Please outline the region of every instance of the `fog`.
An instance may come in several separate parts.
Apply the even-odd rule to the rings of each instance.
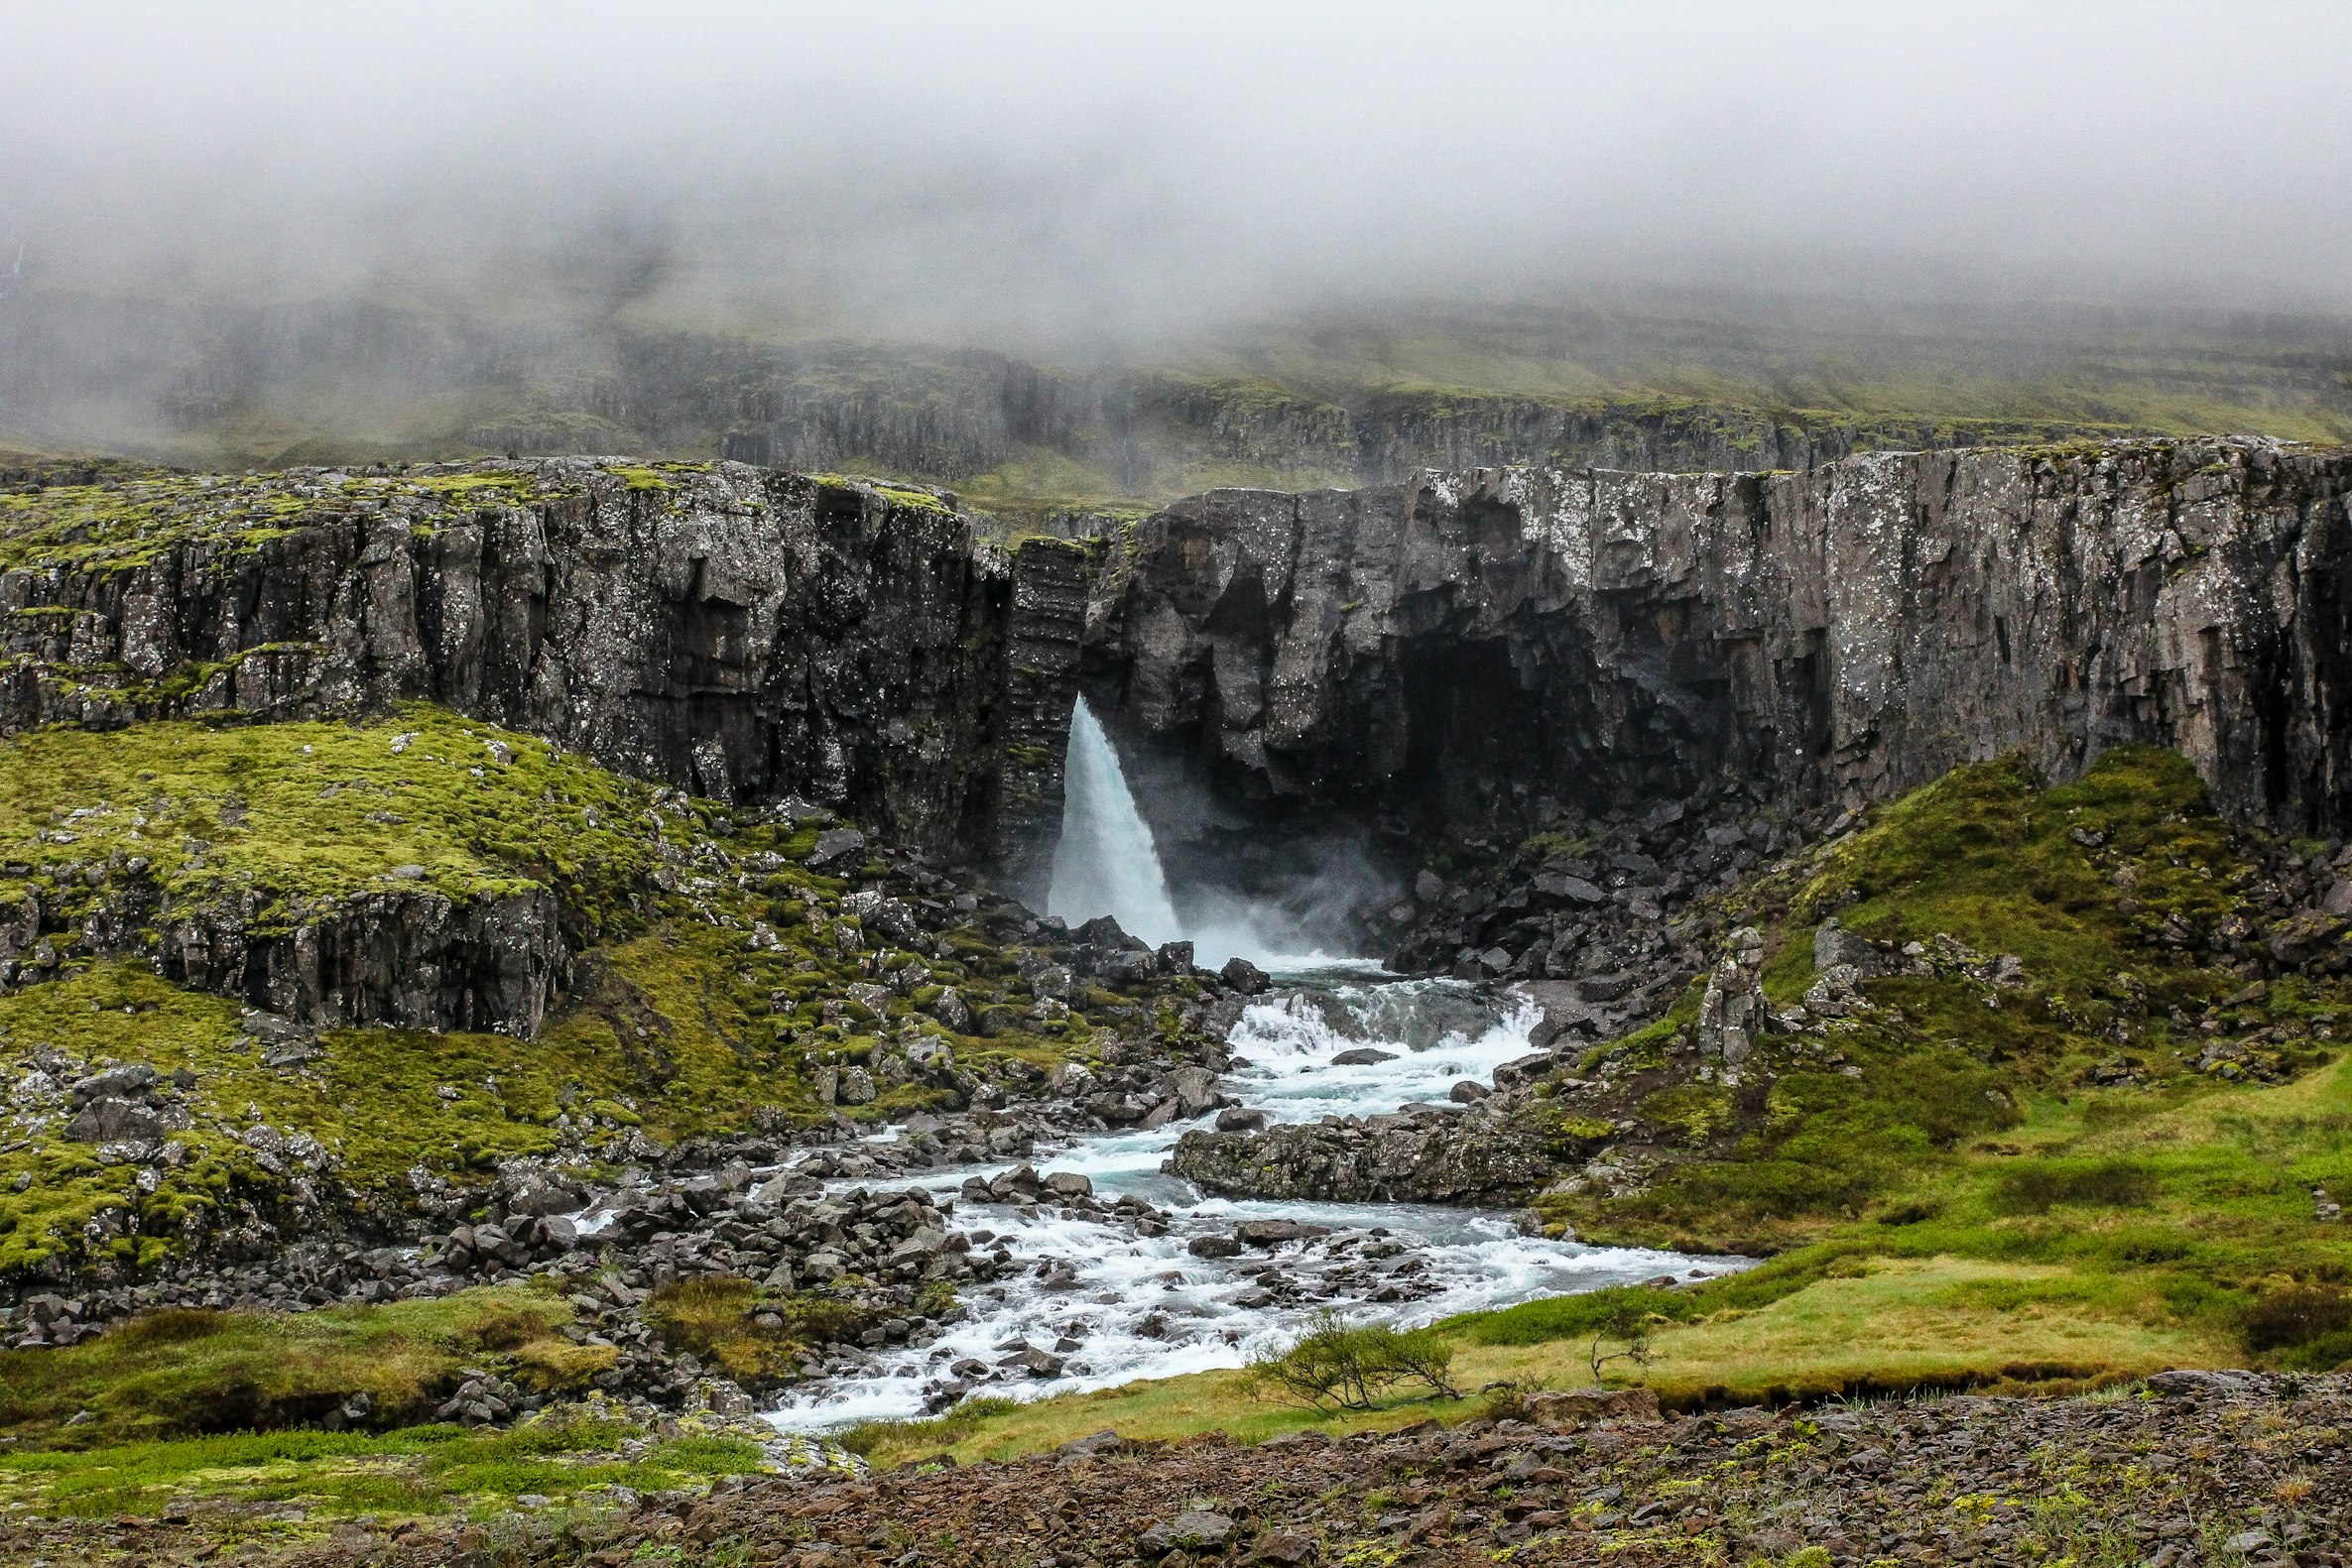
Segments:
[[[2342,99],[2352,9],[2330,4],[1408,5],[15,5],[0,13],[16,67],[0,104],[0,272],[14,300],[41,289],[254,301],[354,295],[516,315],[633,309],[680,320],[1014,344],[1133,343],[1292,308],[1425,292],[1660,279],[1991,298],[2160,299],[2329,309],[2352,303],[2352,133]]]

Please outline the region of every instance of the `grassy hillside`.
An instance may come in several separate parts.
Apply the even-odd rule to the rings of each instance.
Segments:
[[[1680,1405],[1968,1387],[2052,1392],[2108,1387],[2164,1367],[2247,1365],[2321,1371],[2352,1361],[2352,1248],[2332,1198],[2352,1191],[2352,1068],[2334,1037],[2351,1011],[2342,920],[2303,909],[2327,844],[2270,845],[2230,830],[2177,757],[2125,750],[2055,789],[2012,760],[1962,770],[1725,895],[1716,922],[1762,929],[1771,1023],[1736,1072],[1692,1047],[1695,993],[1656,1026],[1595,1047],[1572,1071],[1650,1084],[1638,1131],[1538,1207],[1586,1238],[1770,1253],[1755,1268],[1671,1289],[1626,1287],[1450,1320],[1458,1385],[1502,1391],[1327,1417],[1270,1399],[1241,1373],[1214,1373],[1018,1406],[980,1400],[940,1420],[859,1433],[876,1459],[1011,1454],[1112,1426],[1133,1437],[1398,1424],[1473,1416],[1519,1388],[1586,1384],[1592,1354],[1646,1348],[1606,1369]],[[268,1213],[287,1185],[239,1132],[257,1121],[304,1134],[355,1204],[400,1205],[414,1163],[463,1185],[519,1152],[612,1167],[640,1132],[670,1142],[820,1114],[806,1075],[818,1053],[869,1054],[924,994],[818,1012],[867,972],[838,940],[846,884],[804,865],[813,828],[742,821],[428,707],[371,725],[36,735],[9,741],[4,830],[17,885],[49,901],[82,898],[88,872],[159,840],[158,873],[188,899],[231,884],[256,900],[336,899],[408,864],[456,890],[519,878],[552,891],[589,939],[570,998],[539,1038],[331,1029],[296,1069],[263,1066],[233,1001],[173,989],[132,959],[60,950],[58,975],[0,996],[0,1046],[12,1077],[132,1060],[193,1073],[184,1153],[150,1191],[41,1119],[20,1115],[0,1163],[0,1259],[36,1270],[93,1246],[126,1274],[158,1265],[204,1223]],[[221,1423],[283,1428],[362,1389],[389,1411],[472,1365],[561,1394],[597,1366],[559,1293],[510,1288],[302,1316],[183,1311],[57,1352],[10,1354],[0,1416],[23,1450],[0,1458],[0,1492],[51,1510],[156,1511],[184,1499],[302,1499],[320,1510],[493,1508],[526,1492],[556,1498],[756,1467],[738,1438],[609,1431],[592,1412],[491,1438],[439,1429],[221,1436]],[[971,1063],[1086,1055],[1095,1038],[1080,1014],[1068,1025],[953,1041]],[[1012,954],[967,928],[923,962],[982,998],[1013,987]],[[1815,967],[1817,949],[1869,959],[1849,994]],[[912,1082],[852,1116],[925,1103]],[[1815,946],[1832,917],[1848,945]],[[283,847],[315,838],[315,863]]]
[[[435,351],[449,325],[423,309],[317,301],[287,307],[304,348],[241,342],[251,323],[179,306],[138,333],[158,362],[45,359],[81,334],[62,328],[28,348],[13,379],[0,360],[0,477],[10,449],[115,453],[214,469],[621,450],[699,461],[722,456],[936,481],[1010,520],[1146,506],[1217,485],[1349,486],[1404,464],[1545,460],[1572,425],[1571,461],[1605,447],[1613,460],[1772,465],[1763,436],[1813,449],[2031,442],[2122,434],[2255,433],[2327,443],[2352,439],[2352,325],[2338,318],[1998,302],[1910,304],[1871,298],[1620,290],[1437,298],[1249,321],[1178,340],[1078,350],[780,336],[707,318],[622,313],[560,333],[484,337],[454,360]],[[113,304],[67,292],[34,297],[33,315],[105,320]]]
[[[880,862],[843,878],[807,869],[818,823],[730,821],[723,809],[614,775],[530,737],[416,704],[375,722],[225,726],[165,722],[109,732],[51,731],[0,741],[0,915],[44,910],[50,966],[0,997],[0,1070],[25,1089],[0,1158],[0,1269],[29,1275],[97,1259],[131,1278],[219,1228],[278,1213],[294,1174],[257,1153],[256,1125],[309,1139],[304,1159],[361,1215],[415,1203],[414,1168],[479,1187],[513,1156],[561,1157],[600,1169],[631,1158],[639,1135],[667,1145],[832,1115],[811,1089],[816,1063],[867,1061],[889,1040],[944,1036],[967,1071],[1021,1073],[1098,1048],[1086,1012],[1047,1024],[1017,1018],[992,1036],[954,1035],[919,1009],[953,984],[978,1008],[1026,991],[1019,948],[997,944],[969,920],[921,953],[869,939],[843,899],[857,879],[882,880]],[[546,889],[578,955],[566,998],[534,1040],[492,1032],[326,1028],[300,1062],[271,1064],[236,1000],[184,990],[160,980],[143,958],[189,909],[233,907],[256,933],[281,928],[352,897],[495,894]],[[62,1083],[121,1062],[187,1074],[187,1127],[171,1135],[167,1163],[144,1187],[93,1146],[63,1137]],[[945,1091],[911,1079],[842,1114],[871,1120],[937,1103]],[[125,909],[152,922],[127,932],[127,948],[92,949],[88,933],[126,924]],[[919,962],[928,973],[904,991],[851,991]]]
[[[1609,1384],[1647,1383],[1674,1405],[1959,1387],[2064,1392],[2103,1387],[2166,1367],[2245,1366],[2326,1372],[2352,1361],[2352,1240],[2332,1201],[2352,1191],[2352,1065],[2334,1039],[2352,1005],[2343,975],[2344,921],[2292,914],[2270,869],[2328,847],[2261,845],[2213,817],[2193,773],[2169,753],[2113,752],[2075,784],[2046,789],[2015,759],[1965,769],[1877,812],[1869,826],[1742,886],[1720,915],[1765,929],[1767,997],[1785,1011],[1733,1081],[1689,1054],[1696,991],[1662,1024],[1592,1050],[1579,1073],[1677,1069],[1644,1107],[1645,1129],[1602,1156],[1622,1177],[1566,1182],[1538,1207],[1588,1240],[1771,1253],[1757,1268],[1673,1289],[1625,1287],[1450,1320],[1459,1384],[1566,1387],[1589,1384],[1588,1356],[1644,1339],[1652,1361],[1611,1363]],[[1329,1418],[1257,1396],[1243,1374],[1216,1373],[865,1434],[880,1458],[947,1448],[966,1459],[1050,1446],[1109,1425],[1136,1437],[1393,1424],[1475,1414],[1482,1402],[1394,1400],[1371,1414]],[[1863,980],[1843,1017],[1788,1016],[1815,986],[1813,932],[1832,914],[1898,971]],[[2302,967],[2265,980],[2283,943]]]

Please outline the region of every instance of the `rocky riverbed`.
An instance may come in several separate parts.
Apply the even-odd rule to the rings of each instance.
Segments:
[[[1120,1565],[1565,1562],[2022,1563],[2341,1565],[2352,1520],[2351,1387],[2342,1379],[2173,1372],[2100,1397],[2052,1400],[1964,1397],[1849,1407],[1721,1410],[1666,1420],[1634,1398],[1498,1397],[1497,1417],[1333,1439],[1312,1432],[1246,1447],[1216,1435],[1173,1445],[1102,1434],[1004,1465],[920,1464],[866,1477],[825,1472],[727,1483],[710,1495],[648,1498],[610,1516],[503,1528],[347,1526],[336,1538],[248,1555],[308,1568],[696,1561],[847,1568],[857,1565]],[[0,1561],[180,1563],[214,1551],[166,1524],[57,1518],[0,1523]]]
[[[1504,1211],[1455,1203],[1362,1201],[1352,1192],[1221,1197],[1192,1183],[1177,1152],[1218,1126],[1343,1133],[1398,1120],[1399,1106],[1442,1102],[1459,1085],[1484,1093],[1508,1063],[1524,1060],[1543,1011],[1525,1000],[1454,981],[1397,981],[1360,966],[1305,975],[1252,996],[1232,1026],[1228,1069],[1187,1118],[1158,1118],[1072,1140],[1025,1164],[938,1169],[920,1175],[996,1272],[962,1290],[963,1315],[925,1342],[881,1347],[845,1374],[790,1390],[770,1418],[790,1429],[818,1431],[851,1421],[933,1412],[976,1390],[1022,1398],[1241,1364],[1252,1351],[1282,1340],[1318,1309],[1419,1320],[1615,1283],[1702,1277],[1739,1265],[1739,1260],[1587,1245],[1530,1233]]]

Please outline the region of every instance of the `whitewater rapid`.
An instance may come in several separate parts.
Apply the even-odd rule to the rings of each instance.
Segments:
[[[1286,1339],[1318,1307],[1408,1324],[1616,1283],[1724,1270],[1743,1262],[1635,1249],[1596,1248],[1525,1234],[1504,1214],[1424,1205],[1257,1202],[1206,1197],[1160,1167],[1179,1136],[1214,1117],[1150,1130],[1108,1133],[1033,1160],[1040,1172],[1079,1171],[1105,1201],[1131,1192],[1168,1212],[1168,1234],[1144,1237],[1118,1216],[1069,1216],[1053,1204],[977,1204],[954,1196],[969,1175],[993,1176],[1012,1162],[927,1171],[919,1182],[953,1204],[953,1223],[1009,1250],[1020,1271],[961,1294],[969,1316],[926,1347],[888,1350],[859,1372],[790,1395],[768,1418],[785,1431],[817,1431],[861,1420],[909,1418],[925,1413],[928,1384],[967,1357],[994,1366],[1012,1349],[1035,1347],[1064,1359],[1064,1377],[989,1381],[977,1392],[1022,1400],[1244,1364],[1253,1349]],[[1490,1082],[1496,1065],[1529,1052],[1533,1009],[1505,1010],[1473,988],[1445,980],[1385,981],[1360,972],[1294,976],[1283,991],[1247,1009],[1229,1037],[1236,1059],[1222,1086],[1274,1123],[1383,1114],[1414,1101],[1442,1103],[1459,1078]],[[1251,1219],[1287,1219],[1331,1229],[1329,1240],[1220,1260],[1190,1256],[1189,1241]],[[1343,1065],[1333,1058],[1370,1047],[1389,1059]],[[1341,1280],[1344,1288],[1326,1301],[1316,1287]]]

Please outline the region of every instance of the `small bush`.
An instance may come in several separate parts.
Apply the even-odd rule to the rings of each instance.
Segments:
[[[2154,1173],[2129,1160],[2108,1160],[2085,1166],[2050,1164],[2031,1165],[2005,1172],[1993,1196],[1998,1211],[2013,1215],[2045,1213],[2055,1206],[2143,1207],[2152,1202],[2158,1189]]]
[[[1382,1395],[1403,1384],[1420,1382],[1435,1396],[1459,1397],[1450,1376],[1453,1343],[1432,1329],[1402,1331],[1383,1325],[1351,1325],[1335,1312],[1325,1310],[1311,1319],[1305,1331],[1285,1350],[1260,1352],[1249,1365],[1257,1384],[1273,1388],[1279,1396],[1317,1409],[1368,1409]]]
[[[736,1276],[708,1276],[680,1281],[656,1291],[647,1314],[668,1345],[689,1351],[740,1383],[755,1384],[785,1377],[805,1346],[852,1338],[871,1316],[853,1304],[826,1297],[804,1295],[766,1298],[753,1280]],[[778,1328],[765,1328],[755,1320],[759,1314],[773,1312],[782,1322]]]
[[[2297,1285],[2264,1292],[2245,1310],[2244,1327],[2248,1345],[2257,1352],[2305,1346],[2352,1328],[2352,1293],[2326,1285]]]

